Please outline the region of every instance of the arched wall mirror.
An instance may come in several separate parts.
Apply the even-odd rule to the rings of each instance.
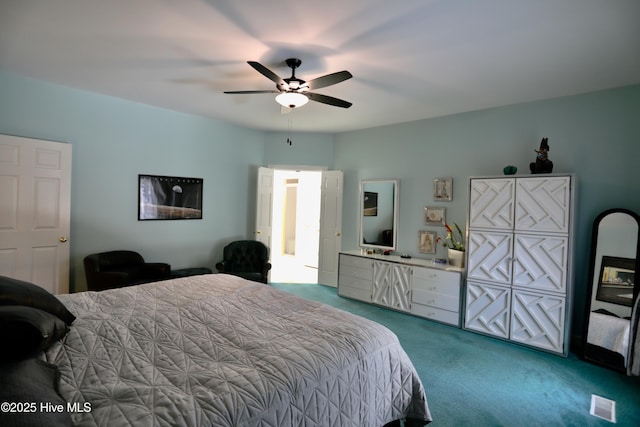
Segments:
[[[373,248],[377,248],[385,250],[396,250],[399,182],[396,180],[361,180],[360,193],[360,239],[359,243],[361,247]]]
[[[588,309],[585,317],[584,346],[584,355],[586,359],[618,371],[631,374],[634,365],[640,365],[640,345],[637,341],[638,331],[638,297],[640,286],[635,284],[635,273],[640,266],[640,237],[639,233],[640,217],[634,212],[622,209],[611,209],[600,214],[594,221],[593,228],[589,278],[590,290],[587,301]]]

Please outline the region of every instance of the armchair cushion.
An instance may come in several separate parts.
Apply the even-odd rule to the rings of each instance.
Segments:
[[[267,283],[268,279],[268,271],[272,268],[269,262],[269,250],[262,242],[251,240],[234,241],[226,246],[223,251],[223,260],[216,264],[216,268],[219,272],[231,274],[239,276],[249,280]]]
[[[165,263],[147,263],[141,255],[133,251],[124,251],[112,251],[88,255],[84,260],[85,271],[88,289],[96,291],[127,286],[161,280],[170,278],[171,268],[169,264]]]

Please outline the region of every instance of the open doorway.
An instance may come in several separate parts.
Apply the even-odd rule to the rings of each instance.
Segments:
[[[322,171],[308,171],[282,170],[276,169],[274,173],[272,225],[271,259],[272,267],[270,274],[271,282],[292,283],[318,283],[319,243]]]

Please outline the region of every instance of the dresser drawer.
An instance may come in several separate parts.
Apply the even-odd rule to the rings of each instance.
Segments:
[[[412,303],[416,303],[456,312],[459,312],[459,294],[455,296],[441,294],[439,293],[413,289],[412,294]]]
[[[373,264],[373,260],[362,257],[348,255],[340,254],[340,265],[341,267],[345,266],[349,266],[366,269],[367,268],[372,268]]]
[[[352,287],[348,286],[345,286],[341,283],[338,288],[338,295],[359,300],[369,303],[373,302],[372,301],[372,297],[371,290],[365,290]]]
[[[457,326],[459,326],[459,313],[457,312],[437,308],[427,305],[412,303],[411,308],[411,313],[417,316]]]
[[[457,298],[459,298],[460,292],[460,274],[458,273],[425,268],[414,268],[413,275],[413,283],[412,285],[413,291],[432,292]]]
[[[363,279],[356,277],[344,274],[341,272],[339,276],[338,285],[340,287],[347,287],[364,290],[370,293],[372,292],[372,283],[371,278],[367,279]]]
[[[373,265],[372,261],[361,258],[342,255],[340,260],[339,269],[339,277],[350,277],[370,281],[373,279]]]

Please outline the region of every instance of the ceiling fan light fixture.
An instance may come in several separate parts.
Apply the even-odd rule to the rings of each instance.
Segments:
[[[281,105],[285,107],[292,108],[296,108],[304,105],[310,100],[307,96],[303,94],[294,92],[283,92],[275,97],[276,101]]]

